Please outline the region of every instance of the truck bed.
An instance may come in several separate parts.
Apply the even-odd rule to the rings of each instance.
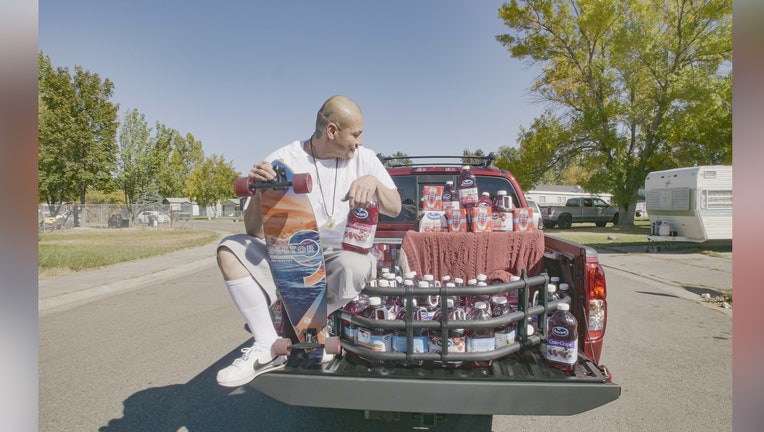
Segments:
[[[268,396],[288,404],[330,408],[402,412],[482,415],[506,414],[525,415],[571,415],[592,409],[618,399],[621,387],[612,383],[610,373],[579,351],[578,364],[573,372],[565,372],[548,367],[540,351],[545,325],[546,312],[555,309],[557,302],[528,306],[528,295],[530,286],[546,287],[548,280],[543,276],[527,277],[526,273],[520,281],[481,287],[451,288],[449,292],[456,295],[469,293],[480,294],[519,289],[520,310],[503,316],[484,321],[374,321],[342,312],[335,319],[334,329],[340,327],[340,318],[364,327],[397,328],[412,332],[414,327],[441,327],[446,334],[448,328],[494,327],[511,322],[525,323],[530,316],[539,314],[539,332],[528,336],[525,326],[518,326],[517,342],[491,351],[466,353],[419,353],[375,352],[342,340],[343,355],[325,364],[314,364],[299,350],[293,351],[285,369],[264,374],[252,381],[250,385]],[[405,292],[404,288],[367,288],[373,295],[383,290],[404,296],[410,305],[412,292]],[[432,361],[464,361],[465,365],[458,368],[445,368]],[[483,369],[469,367],[467,362],[492,360],[491,366]],[[417,293],[446,295],[442,288],[418,288]],[[570,302],[569,297],[559,302]],[[405,366],[397,363],[409,361]]]
[[[609,371],[599,367],[580,353],[578,364],[572,374],[549,368],[537,349],[528,349],[521,353],[495,360],[489,369],[448,369],[440,367],[399,367],[371,366],[350,354],[320,365],[313,364],[302,355],[292,356],[285,369],[264,374],[252,381],[251,386],[274,399],[293,405],[346,409],[405,412],[483,415],[571,415],[586,411],[616,400],[620,394],[620,386],[611,383]]]

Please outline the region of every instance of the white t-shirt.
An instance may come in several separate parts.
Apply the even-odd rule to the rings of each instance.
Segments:
[[[269,161],[280,160],[290,167],[294,173],[310,173],[313,180],[313,187],[308,196],[313,208],[320,234],[322,246],[326,248],[340,248],[343,237],[349,211],[349,203],[341,200],[347,193],[352,182],[359,177],[366,175],[375,176],[386,187],[396,189],[395,184],[387,171],[372,150],[362,146],[358,147],[352,160],[334,159],[315,159],[303,149],[304,141],[296,141],[273,152],[264,159]],[[334,222],[334,228],[328,228],[330,217]]]

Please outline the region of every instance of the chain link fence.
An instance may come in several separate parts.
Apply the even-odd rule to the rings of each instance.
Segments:
[[[65,230],[75,227],[107,229],[116,228],[148,227],[180,229],[193,228],[194,217],[221,217],[221,212],[206,211],[206,209],[181,208],[168,204],[121,205],[117,204],[64,204],[55,208],[46,204],[39,204],[38,209],[38,223],[41,231]],[[241,214],[237,210],[233,216],[237,217]]]

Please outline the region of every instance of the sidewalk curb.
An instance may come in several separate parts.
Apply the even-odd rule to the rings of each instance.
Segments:
[[[129,262],[120,263],[88,271],[74,273],[58,277],[38,280],[38,315],[42,316],[52,312],[63,310],[87,303],[97,297],[110,295],[172,278],[180,274],[193,271],[216,265],[215,254],[216,245],[227,233],[217,232],[221,236],[205,245],[181,250],[167,254]]]

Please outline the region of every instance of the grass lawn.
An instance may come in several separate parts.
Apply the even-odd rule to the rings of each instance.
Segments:
[[[158,230],[145,228],[131,229],[75,229],[59,232],[39,232],[38,255],[38,274],[42,277],[58,276],[77,271],[92,269],[116,263],[135,260],[168,253],[181,249],[205,245],[218,238],[220,234],[205,230]]]
[[[676,251],[683,251],[689,253],[701,253],[712,255],[722,252],[731,252],[731,242],[707,242],[702,244],[690,242],[675,242],[667,243],[651,242],[646,238],[650,233],[650,221],[646,219],[637,219],[634,226],[626,227],[609,225],[602,228],[596,227],[594,223],[586,223],[574,224],[570,229],[544,228],[544,233],[574,242],[591,246],[595,249],[612,249],[616,250],[624,248],[635,251],[645,251],[648,246],[654,247],[659,246]]]

